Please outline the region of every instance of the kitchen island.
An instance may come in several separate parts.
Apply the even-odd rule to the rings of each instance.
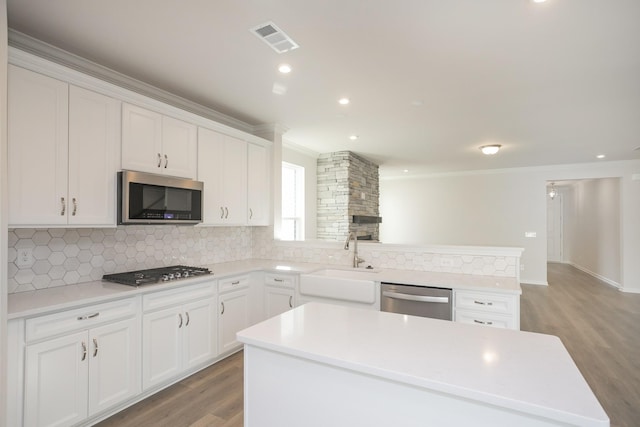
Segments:
[[[556,425],[609,426],[609,419],[559,339],[553,336],[508,330],[504,330],[417,317],[316,303],[310,303],[253,326],[238,333],[238,339],[245,344],[245,426],[389,426],[461,425],[488,426],[506,425],[531,426]]]

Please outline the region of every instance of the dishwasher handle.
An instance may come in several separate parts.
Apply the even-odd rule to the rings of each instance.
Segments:
[[[394,299],[398,299],[412,301],[424,302],[439,303],[449,304],[449,297],[424,296],[401,293],[390,291],[382,291],[382,296]]]

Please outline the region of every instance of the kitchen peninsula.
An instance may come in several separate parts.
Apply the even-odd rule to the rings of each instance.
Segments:
[[[558,425],[609,426],[609,419],[558,338],[546,335],[460,324],[438,320],[315,303],[310,303],[239,332],[238,339],[245,344],[245,426],[273,425],[282,426],[388,426],[460,425],[493,426],[498,425],[543,426]]]

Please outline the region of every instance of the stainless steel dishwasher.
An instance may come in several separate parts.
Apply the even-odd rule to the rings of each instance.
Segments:
[[[452,320],[452,289],[427,287],[383,282],[381,285],[381,311],[382,311],[447,320]]]

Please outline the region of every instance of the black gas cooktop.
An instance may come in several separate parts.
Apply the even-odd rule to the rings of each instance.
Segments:
[[[183,265],[172,266],[150,269],[118,273],[103,275],[103,280],[131,286],[137,286],[147,284],[177,280],[198,276],[212,274],[208,268],[184,266]]]

